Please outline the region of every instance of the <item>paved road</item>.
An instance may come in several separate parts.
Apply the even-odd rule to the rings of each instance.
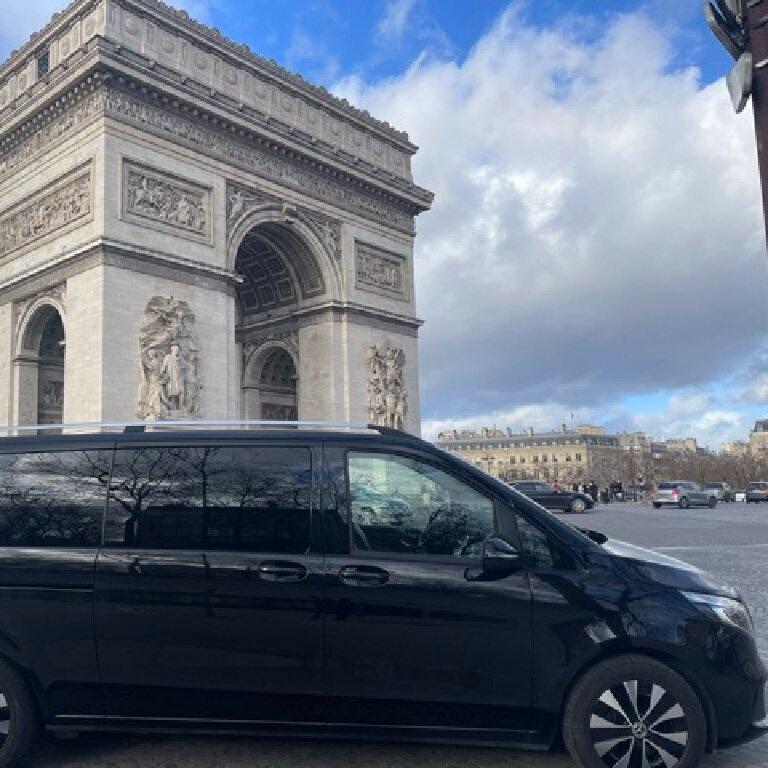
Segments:
[[[34,755],[27,768],[358,768],[468,768],[572,768],[573,764],[565,753],[531,753],[516,751],[383,744],[307,742],[280,742],[238,738],[189,738],[142,736],[87,735],[73,741],[49,741]],[[655,548],[703,567],[740,588],[754,612],[758,626],[758,641],[765,659],[768,655],[768,505],[724,504],[715,509],[654,509],[646,505],[626,503],[601,506],[587,515],[567,519],[602,531],[612,537]],[[768,764],[768,734],[748,744],[735,746],[706,757],[702,768],[765,768]]]

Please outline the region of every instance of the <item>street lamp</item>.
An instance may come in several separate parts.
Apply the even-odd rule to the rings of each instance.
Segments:
[[[714,0],[714,2],[705,2],[703,8],[706,22],[716,37],[736,61],[725,78],[734,108],[737,113],[742,112],[751,95],[752,101],[765,226],[768,238],[768,0]]]

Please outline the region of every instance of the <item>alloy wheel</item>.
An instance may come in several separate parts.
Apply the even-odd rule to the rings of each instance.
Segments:
[[[605,768],[674,768],[680,761],[685,751],[689,735],[688,723],[682,706],[671,693],[658,684],[636,680],[628,680],[620,683],[603,692],[596,701],[590,713],[589,732],[592,743]]]

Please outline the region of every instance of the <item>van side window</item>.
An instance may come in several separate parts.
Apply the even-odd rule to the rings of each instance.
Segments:
[[[102,524],[112,453],[111,451],[73,451],[0,454],[0,546],[51,547],[96,547],[100,545]]]
[[[494,530],[494,506],[491,500],[457,478],[425,462],[392,453],[348,453],[348,480],[353,544],[355,549],[415,555],[443,555],[475,559],[482,556],[482,543]]]
[[[516,519],[521,546],[527,569],[536,570],[576,570],[576,563],[573,557],[563,550],[563,548],[551,540],[547,533],[530,522],[518,513]]]
[[[117,450],[110,489],[105,538],[105,546],[163,549],[239,550],[278,553],[302,553],[308,550],[310,536],[311,462],[309,450],[304,448],[257,446],[171,447]]]

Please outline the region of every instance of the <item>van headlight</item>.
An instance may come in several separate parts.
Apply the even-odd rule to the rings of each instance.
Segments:
[[[738,599],[703,593],[683,591],[683,596],[695,607],[702,612],[722,623],[742,629],[748,632],[753,632],[754,626],[750,613],[745,603]]]

